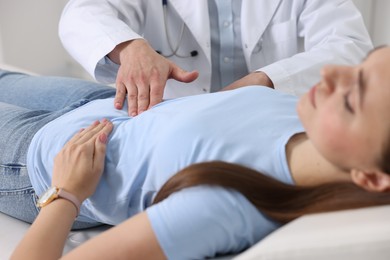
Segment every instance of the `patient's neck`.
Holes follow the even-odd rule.
[[[336,167],[324,158],[313,145],[304,132],[293,136],[286,145],[286,154],[289,168],[296,185],[307,186],[311,186],[329,182],[344,181],[349,182],[351,181],[350,176],[348,173],[341,170]]]

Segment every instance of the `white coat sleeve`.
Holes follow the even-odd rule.
[[[208,257],[213,257],[217,254],[225,254],[238,253],[257,242],[280,226],[268,219],[255,208],[244,196],[237,192],[221,188],[205,186],[199,186],[185,189],[173,194],[161,202],[147,209],[148,217],[158,241],[165,255],[169,259],[205,259]]]
[[[97,78],[98,74],[96,70],[98,63],[104,61],[105,56],[116,47],[119,43],[137,38],[141,38],[141,32],[143,28],[146,0],[131,1],[97,0],[70,0],[65,7],[61,16],[59,26],[59,36],[63,45],[70,55],[86,69],[88,73],[99,81],[106,83],[111,83],[115,82],[117,68],[116,64],[106,64],[105,71],[106,76],[102,78]]]
[[[320,77],[320,71],[323,66],[327,64],[357,64],[361,62],[369,50],[373,48],[370,38],[363,21],[361,14],[350,0],[334,0],[330,1],[318,0],[307,0],[297,21],[298,36],[303,38],[304,50],[301,52],[289,58],[283,59],[259,69],[267,74],[273,82],[276,89],[299,96],[303,94],[312,86],[317,83]]]

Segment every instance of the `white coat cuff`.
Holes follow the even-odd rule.
[[[279,90],[286,93],[293,94],[295,95],[294,86],[292,86],[292,80],[288,72],[282,67],[276,64],[272,64],[261,68],[255,71],[262,72],[263,72],[271,79],[272,83],[273,81],[274,89]]]
[[[110,52],[119,44],[126,41],[142,38],[142,37],[135,33],[131,31],[127,30],[121,30],[106,36],[105,41],[101,41],[95,52],[91,57],[93,57],[93,61],[92,61],[94,69],[92,74],[97,81],[104,83],[115,83],[116,76],[119,66],[110,60],[105,60],[106,55]]]

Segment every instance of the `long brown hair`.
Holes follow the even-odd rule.
[[[241,193],[259,210],[273,219],[281,223],[286,223],[305,214],[316,213],[380,205],[390,204],[390,193],[369,192],[351,183],[343,182],[331,183],[308,187],[289,185],[276,180],[265,175],[255,170],[235,164],[218,161],[199,163],[185,168],[170,178],[162,187],[154,199],[154,204],[163,200],[173,193],[189,187],[200,185],[214,185],[236,190]]]

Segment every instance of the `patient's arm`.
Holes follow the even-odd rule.
[[[252,72],[240,79],[223,88],[222,90],[231,90],[246,86],[253,85],[259,85],[266,86],[272,88],[274,88],[273,82],[271,80],[264,72],[258,71],[256,72]]]
[[[117,226],[112,228],[105,232],[81,245],[63,257],[63,259],[166,259],[163,252],[152,229],[148,218],[146,212],[143,212]],[[66,200],[62,199],[58,199],[41,209],[38,217],[10,259],[60,259],[65,242],[73,222],[76,213],[74,205]]]
[[[61,257],[65,242],[74,220],[77,213],[73,204],[65,199],[58,199],[43,208],[27,233],[19,244],[11,257],[12,260],[21,259],[57,259]]]
[[[102,122],[96,121],[92,125],[76,134],[64,147],[55,158],[54,163],[52,186],[63,189],[72,194],[81,202],[93,194],[103,172],[106,146],[107,136],[111,133],[113,126],[111,122],[104,120]],[[42,208],[40,213],[12,255],[12,259],[57,259],[61,256],[66,239],[72,224],[77,214],[77,210],[71,201],[62,198],[55,200]]]
[[[149,220],[145,211],[141,213],[117,226],[112,228],[98,236],[88,241],[74,250],[64,257],[64,259],[157,259],[164,259],[166,258],[161,248],[153,231]]]

